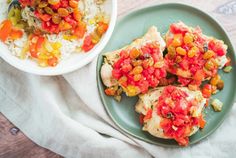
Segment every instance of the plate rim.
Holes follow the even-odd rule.
[[[113,116],[109,110],[106,104],[105,98],[103,97],[101,93],[102,89],[102,84],[99,84],[100,81],[102,83],[100,76],[100,69],[98,69],[99,65],[99,59],[103,57],[104,52],[102,51],[99,55],[97,59],[96,66],[96,78],[97,86],[102,103],[105,108],[107,113],[114,123],[117,125],[121,132],[125,132],[127,134],[145,142],[146,142],[164,147],[180,148],[182,147],[176,144],[165,144],[139,136],[127,130],[123,127],[118,122]],[[236,55],[235,54],[235,48],[230,37],[227,32],[217,19],[216,19],[208,13],[190,5],[182,3],[174,2],[167,2],[169,3],[154,4],[156,5],[149,6],[145,6],[145,7],[133,10],[125,14],[125,15],[118,19],[116,25],[124,20],[129,16],[131,16],[139,12],[140,12],[157,7],[159,7],[171,5],[180,5],[178,6],[189,8],[199,12],[205,16],[209,18],[218,25],[218,26],[224,33],[227,39],[228,39],[233,51],[232,53],[235,59]],[[236,92],[233,96],[232,100],[232,104],[225,110],[225,114],[221,120],[219,121],[217,125],[212,128],[209,132],[200,138],[194,141],[190,142],[188,146],[191,146],[202,141],[204,139],[209,136],[219,128],[227,117],[233,106],[235,101],[236,101]]]

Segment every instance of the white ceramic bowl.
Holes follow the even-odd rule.
[[[102,50],[105,46],[109,40],[111,36],[114,29],[117,17],[117,0],[106,0],[104,6],[105,4],[105,10],[110,16],[110,20],[109,27],[107,31],[103,36],[101,40],[93,49],[86,53],[82,53],[78,54],[74,53],[69,56],[68,58],[64,59],[55,67],[49,67],[43,68],[38,66],[37,63],[29,59],[23,60],[22,60],[11,54],[6,45],[1,42],[0,43],[0,56],[7,62],[11,65],[23,71],[39,75],[44,75],[48,76],[59,75],[71,72],[84,66],[93,60]],[[1,21],[6,18],[5,17],[2,13],[6,12],[7,10],[6,6],[2,5],[1,6],[0,22]]]

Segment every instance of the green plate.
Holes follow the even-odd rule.
[[[147,31],[149,27],[153,25],[157,26],[158,30],[164,35],[167,31],[170,24],[175,22],[182,21],[188,25],[193,26],[199,25],[202,29],[204,34],[213,36],[224,41],[228,46],[228,55],[232,60],[232,65],[235,65],[235,56],[233,47],[231,42],[223,28],[211,17],[207,14],[195,8],[181,4],[169,3],[171,4],[166,4],[158,5],[142,9],[131,13],[120,20],[118,22],[116,26],[112,37],[103,52],[111,51],[122,47],[132,42],[132,40],[142,36]],[[178,146],[174,140],[169,140],[153,137],[149,133],[142,131],[139,122],[139,115],[134,111],[134,106],[138,99],[137,97],[127,97],[123,95],[121,102],[117,102],[111,97],[106,96],[104,93],[104,86],[101,81],[100,74],[100,69],[103,62],[102,52],[98,58],[97,67],[97,79],[100,96],[105,108],[112,119],[122,130],[135,137],[150,143],[165,146]],[[204,129],[199,131],[194,135],[190,137],[190,144],[193,144],[203,139],[215,131],[221,124],[229,112],[234,102],[234,98],[236,89],[236,68],[234,67],[232,72],[228,74],[221,71],[219,71],[225,83],[225,86],[223,90],[212,97],[220,99],[224,104],[223,108],[221,112],[214,112],[211,106],[208,106],[205,110],[207,123]]]

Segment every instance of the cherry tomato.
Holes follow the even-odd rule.
[[[210,97],[212,93],[212,86],[209,84],[205,84],[202,89],[202,93],[205,98],[210,98]]]
[[[199,118],[199,126],[200,128],[204,128],[206,123],[206,121],[203,117],[202,114]]]
[[[139,121],[140,125],[143,125],[144,121],[143,122],[144,116],[145,115],[141,114],[139,116]]]
[[[90,35],[89,35],[85,37],[82,47],[82,49],[86,52],[90,51],[94,46],[93,42],[92,44],[92,39]]]
[[[77,36],[79,40],[80,39],[83,38],[86,31],[86,24],[81,22],[82,23],[77,24],[79,25],[74,29],[73,35]]]
[[[0,26],[0,40],[3,42],[5,42],[9,36],[11,32],[12,28],[12,24],[10,20],[6,20],[2,22]]]
[[[23,31],[16,29],[12,29],[10,34],[9,37],[10,39],[15,40],[21,38],[23,35]]]
[[[143,119],[144,121],[144,122],[152,118],[152,109],[149,109]]]
[[[49,58],[47,61],[49,66],[55,67],[58,63],[58,58],[56,57],[51,57],[53,58]]]
[[[101,22],[99,22],[98,25],[97,30],[96,28],[96,33],[97,31],[98,35],[102,36],[107,30],[108,28],[108,24]]]

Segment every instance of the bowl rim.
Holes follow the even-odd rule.
[[[102,52],[103,49],[106,45],[111,37],[114,30],[117,18],[117,0],[111,0],[112,9],[111,11],[109,27],[107,31],[99,43],[89,52],[88,51],[89,54],[85,59],[81,61],[76,64],[67,66],[68,67],[60,69],[50,68],[51,67],[36,69],[29,66],[32,64],[28,64],[22,65],[21,62],[16,62],[16,60],[18,60],[16,56],[12,55],[13,54],[4,53],[4,51],[0,51],[0,57],[9,64],[14,67],[22,71],[33,74],[37,75],[46,76],[53,76],[60,75],[64,74],[69,73],[83,67],[84,66],[91,62],[98,54]],[[3,46],[0,45],[0,50]],[[2,45],[4,45],[3,42]]]

